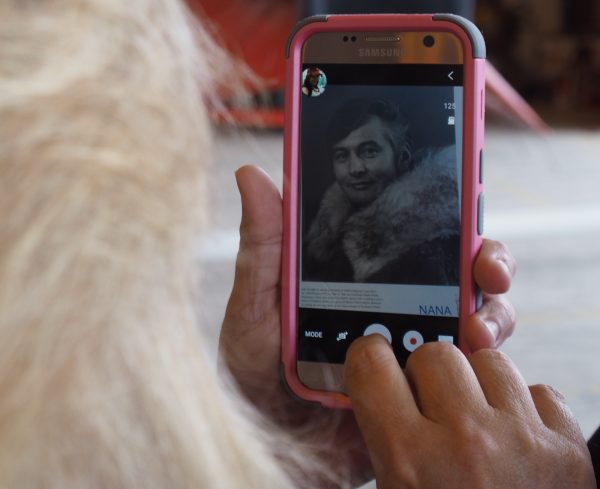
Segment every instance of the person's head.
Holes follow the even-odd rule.
[[[335,179],[351,203],[356,206],[369,205],[395,179],[410,170],[410,156],[409,125],[395,105],[384,99],[358,99],[350,101],[337,110],[330,123],[327,133],[327,143]]]
[[[44,0],[0,2],[0,38],[9,41],[0,43],[0,349],[0,487],[153,489],[203,487],[290,487],[295,485],[273,452],[279,440],[257,427],[257,418],[234,389],[225,387],[218,375],[216,353],[208,348],[215,327],[198,321],[199,301],[195,291],[196,249],[206,191],[209,125],[203,97],[221,79],[232,79],[220,72],[228,59],[190,15],[183,2],[171,0]]]
[[[321,77],[321,73],[319,69],[314,67],[310,67],[312,68],[308,68],[308,71],[306,76],[305,85],[309,86],[312,90],[318,87],[319,79]]]

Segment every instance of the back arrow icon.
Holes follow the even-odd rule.
[[[453,75],[454,73],[454,71],[452,71],[448,74],[448,78],[453,81],[454,81]]]

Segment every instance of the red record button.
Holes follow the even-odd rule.
[[[403,340],[403,345],[409,352],[413,352],[413,351],[424,343],[424,339],[422,335],[417,331],[411,330],[404,334]]]

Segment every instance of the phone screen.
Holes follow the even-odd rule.
[[[421,62],[402,62],[392,49],[374,49],[366,55],[356,48],[361,60],[337,62],[320,57],[316,63],[304,57],[298,88],[301,92],[298,276],[298,371],[301,379],[314,388],[327,388],[328,382],[314,381],[316,365],[342,366],[348,348],[353,340],[365,334],[378,333],[387,338],[402,366],[410,353],[426,341],[444,341],[458,344],[460,217],[462,150],[463,67],[461,63]],[[400,60],[382,61],[387,54]]]

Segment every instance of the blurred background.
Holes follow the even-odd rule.
[[[484,34],[490,60],[506,78],[541,114],[550,123],[562,126],[600,124],[600,3],[596,0],[478,0],[476,8],[476,22]]]
[[[519,316],[515,333],[502,348],[514,358],[529,383],[549,383],[564,392],[587,438],[600,423],[600,295],[596,289],[600,280],[600,84],[600,2],[596,0],[480,0],[472,4],[472,16],[486,38],[489,59],[502,77],[489,80],[484,172],[486,190],[485,235],[508,243],[520,266],[509,296]],[[238,124],[246,129],[239,131],[221,123],[216,130],[214,180],[211,190],[213,228],[201,245],[201,258],[206,269],[203,288],[206,320],[214,324],[217,333],[232,283],[240,214],[239,200],[233,173],[242,164],[253,163],[263,167],[281,188],[282,174],[282,102],[284,45],[291,28],[307,5],[288,0],[193,0],[191,5],[234,55],[242,59],[263,79],[262,89],[254,96],[258,109],[232,112]],[[538,114],[552,129],[548,131],[526,114]]]

